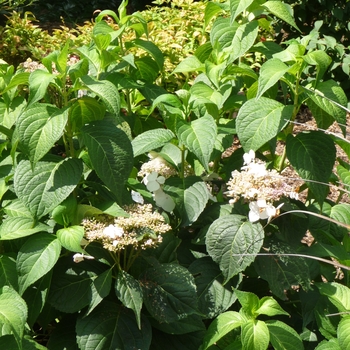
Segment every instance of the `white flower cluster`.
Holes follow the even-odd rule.
[[[154,171],[144,177],[143,181],[149,191],[153,193],[153,197],[157,206],[161,207],[164,210],[168,212],[172,212],[173,211],[175,207],[175,203],[172,198],[163,191],[162,186],[165,182],[165,177],[163,176],[159,176],[157,172]]]
[[[254,151],[250,149],[249,153],[245,153],[243,157],[244,164],[240,172],[236,170],[232,172],[232,178],[228,181],[227,186],[228,190],[225,194],[233,199],[229,201],[232,205],[241,197],[248,201],[250,210],[248,215],[250,222],[255,222],[261,219],[268,219],[268,222],[279,213],[279,209],[282,205],[274,207],[273,203],[281,199],[282,196],[298,199],[298,194],[295,190],[294,186],[290,185],[285,177],[281,176],[276,170],[270,170],[266,169],[266,164],[260,161],[256,161]]]
[[[116,217],[111,224],[110,218],[107,222],[91,219],[84,219],[82,223],[85,233],[85,237],[81,245],[86,245],[90,242],[97,241],[101,243],[105,249],[114,252],[125,250],[129,246],[136,250],[145,249],[155,247],[162,242],[162,234],[171,230],[171,226],[165,223],[163,216],[156,212],[152,212],[152,204],[143,205],[135,204],[124,208],[129,215],[128,217]],[[78,253],[73,256],[74,262],[79,262],[85,259],[93,259],[93,257]]]

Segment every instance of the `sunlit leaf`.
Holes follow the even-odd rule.
[[[254,224],[246,221],[246,217],[238,215],[227,215],[215,220],[209,228],[206,238],[206,245],[209,254],[216,263],[218,263],[226,281],[242,271],[253,262],[263,243],[264,233],[263,229],[260,223]]]
[[[51,270],[57,261],[61,251],[61,245],[58,239],[53,235],[45,233],[37,234],[29,238],[21,247],[17,257],[17,266],[19,277],[19,293],[21,294],[32,284]]]

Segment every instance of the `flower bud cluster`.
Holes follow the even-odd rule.
[[[110,251],[117,252],[122,250],[131,245],[135,250],[144,249],[155,247],[162,242],[162,234],[171,230],[170,225],[166,224],[163,217],[158,212],[153,212],[150,204],[143,205],[137,204],[133,204],[123,209],[130,215],[127,217],[116,217],[113,222],[105,222],[94,219],[85,219],[82,224],[85,230],[85,237],[88,242],[97,241],[101,242],[104,248]]]
[[[261,219],[270,219],[278,214],[278,210],[281,206],[274,208],[273,203],[280,200],[283,196],[298,199],[298,195],[295,189],[295,183],[292,185],[288,183],[288,179],[282,176],[275,170],[266,169],[266,163],[256,160],[254,150],[244,154],[244,165],[240,171],[234,170],[231,178],[228,182],[226,195],[232,198],[230,201],[231,205],[241,198],[249,202],[249,219],[252,223]]]

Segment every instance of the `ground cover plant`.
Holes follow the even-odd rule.
[[[89,42],[76,47],[68,40],[62,47],[43,57],[36,69],[16,68],[2,59],[0,63],[0,195],[2,212],[0,233],[0,347],[6,349],[269,349],[349,349],[349,246],[350,204],[342,202],[342,195],[348,192],[350,168],[348,161],[350,151],[346,128],[348,99],[340,84],[330,76],[333,61],[322,45],[317,45],[323,38],[318,24],[307,34],[279,45],[273,39],[275,21],[283,21],[298,31],[291,7],[280,1],[229,0],[205,3],[204,18],[195,35],[187,37],[186,56],[173,68],[169,50],[153,42],[151,26],[142,13],[127,14],[127,1],[123,1],[117,12],[105,10],[96,17]],[[302,106],[308,106],[316,120],[314,130],[296,131],[297,116]],[[341,191],[337,201],[327,196],[332,185]],[[340,134],[328,130],[335,122],[340,128]],[[345,157],[337,160],[337,147],[343,150]],[[180,5],[191,6],[191,0],[179,0]]]

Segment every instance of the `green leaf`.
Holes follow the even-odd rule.
[[[291,164],[298,173],[302,179],[312,181],[310,182],[306,181],[307,186],[309,187],[316,199],[321,205],[329,191],[328,184],[332,171],[336,156],[336,149],[333,141],[329,136],[322,132],[318,131],[302,132],[294,137],[290,134],[288,136],[286,142],[286,150],[287,156]],[[318,182],[326,183],[325,184],[317,183]]]
[[[221,314],[215,319],[211,323],[205,335],[202,346],[203,350],[207,350],[211,346],[215,344],[223,337],[230,332],[236,328],[240,327],[247,322],[246,318],[239,313],[233,311],[229,311]]]
[[[230,57],[231,62],[235,61],[236,59],[243,56],[254,44],[256,40],[259,30],[258,21],[253,20],[253,21],[247,23],[239,26],[235,33],[233,38],[231,48],[232,46],[233,53]]]
[[[149,53],[153,57],[156,62],[158,66],[160,72],[163,68],[164,63],[164,59],[162,51],[158,48],[159,47],[150,41],[146,41],[141,39],[136,39],[132,41],[129,43],[130,47],[136,47],[140,49],[142,49]]]
[[[237,289],[236,291],[235,289],[235,293],[246,315],[252,316],[254,317],[256,313],[256,311],[259,307],[259,298],[254,293],[250,292],[241,291]]]
[[[234,37],[236,32],[240,25],[236,22],[231,23],[230,18],[220,17],[214,21],[210,34],[210,40],[212,47],[218,47],[218,49],[222,50],[226,48],[231,46]]]
[[[204,27],[207,27],[212,18],[217,14],[222,11],[222,8],[216,3],[212,2],[208,2],[206,5],[205,9],[204,18]]]
[[[45,233],[37,234],[29,238],[20,249],[17,258],[17,266],[19,277],[18,281],[19,283],[19,293],[21,294],[32,284],[51,270],[57,261],[61,251],[61,245],[58,239],[53,235]]]
[[[73,252],[83,252],[83,249],[81,247],[81,243],[82,239],[84,236],[84,228],[81,226],[72,226],[70,227],[64,228],[57,231],[57,237],[63,247]]]
[[[257,314],[263,314],[268,316],[285,315],[290,315],[285,311],[284,311],[274,298],[266,296],[262,298],[259,302],[259,307],[256,311]]]
[[[270,339],[269,331],[265,322],[258,320],[250,320],[243,324],[241,330],[241,339],[244,349],[249,350],[266,350],[268,347]]]
[[[276,58],[271,58],[273,59],[268,60],[262,65],[260,69],[260,73],[258,81],[258,86],[257,99],[261,97],[267,90],[278,82],[280,78],[282,78],[287,71],[288,71],[289,67],[280,60]]]
[[[172,73],[183,73],[197,71],[204,71],[205,67],[203,63],[195,56],[191,56],[187,57],[179,63]]]
[[[143,302],[143,292],[141,287],[139,281],[124,271],[120,270],[117,277],[115,285],[115,291],[118,298],[123,304],[125,306],[133,310],[134,311],[137,323],[139,329],[141,329],[141,310]]]
[[[25,302],[16,291],[12,288],[8,286],[3,286],[0,290],[0,337],[9,334],[13,334],[16,340],[18,347],[18,349],[22,349],[22,340],[27,317],[27,307]]]
[[[36,69],[30,74],[29,79],[29,88],[28,107],[32,104],[42,99],[45,95],[47,91],[47,89],[50,83],[55,79],[55,75],[48,72],[40,69]]]
[[[346,124],[346,119],[347,113],[345,109],[340,106],[346,107],[348,101],[345,93],[343,89],[333,80],[328,80],[318,84],[315,91],[311,90],[306,90],[307,95],[312,101],[316,105],[329,115],[333,117],[339,124]],[[345,136],[345,126],[340,125],[341,128]],[[312,109],[312,104],[310,106]],[[314,111],[311,109],[312,113]]]
[[[77,342],[80,349],[93,349],[97,350],[110,349],[131,349],[148,350],[151,342],[152,335],[149,323],[146,318],[141,318],[141,329],[138,328],[134,315],[131,310],[124,307],[113,302],[103,301],[89,316],[80,315],[77,321],[76,327],[77,337]]]
[[[80,180],[83,172],[83,165],[80,159],[67,158],[58,163],[39,161],[33,171],[29,161],[21,161],[15,169],[14,178],[14,187],[16,195],[20,198],[30,211],[31,213],[39,218],[45,215],[55,208],[59,204],[72,192]]]
[[[79,129],[84,126],[84,125],[96,120],[100,120],[104,118],[106,109],[104,106],[95,99],[88,96],[84,96],[76,101],[69,109],[69,117],[72,124],[73,130]]]
[[[272,244],[269,247],[271,253],[276,253],[276,256],[259,256],[255,261],[254,267],[261,278],[268,281],[271,292],[284,301],[286,298],[285,291],[290,289],[291,285],[295,285],[299,284],[303,289],[308,290],[312,281],[312,275],[313,263],[316,264],[312,260],[299,257],[278,255],[278,253],[296,253],[288,244]]]
[[[349,332],[350,322],[350,317],[348,316],[349,317],[344,317],[340,322],[338,326],[337,333],[338,340],[340,348],[343,350],[350,350],[350,336]]]
[[[324,74],[327,70],[332,61],[331,57],[324,51],[320,50],[317,50],[309,52],[307,54],[303,56],[303,58],[308,64],[312,65],[316,65],[317,69],[317,71],[316,86],[323,77]]]
[[[342,183],[349,189],[350,187],[350,165],[345,163],[341,163],[341,164],[337,166],[337,174],[338,174],[340,178]]]
[[[327,296],[333,305],[335,305],[340,312],[350,312],[350,289],[344,285],[334,282],[330,282],[328,283],[315,283],[319,290],[321,294]]]
[[[96,276],[92,277],[91,289],[92,295],[91,301],[88,309],[87,314],[88,315],[101,303],[103,299],[109,295],[111,289],[112,283],[112,270],[111,268]]]
[[[231,20],[231,24],[236,18],[236,17],[246,10],[253,2],[255,0],[230,0],[230,4]]]
[[[4,286],[6,285],[11,287],[16,290],[18,290],[18,277],[16,269],[16,260],[11,257],[4,254],[3,253],[0,257],[0,286]]]
[[[300,337],[296,331],[285,323],[278,320],[267,320],[266,324],[270,334],[270,341],[275,350],[286,350],[284,349],[293,350],[300,350],[304,349],[303,343]]]
[[[236,128],[238,137],[246,153],[252,150],[256,151],[267,142],[274,138],[284,127],[292,115],[293,110],[293,106],[290,105],[286,106],[277,101],[265,97],[261,97],[258,99],[252,99],[247,101],[240,109],[236,120]]]
[[[88,149],[91,162],[98,176],[106,185],[112,193],[113,193],[120,199],[125,183],[128,178],[133,166],[133,154],[131,142],[126,134],[113,124],[105,121],[96,121],[85,126],[81,130],[83,140]]]
[[[164,191],[174,199],[176,205],[176,209],[180,212],[181,222],[181,226],[188,226],[195,222],[206,206],[209,199],[209,192],[204,182],[199,178],[190,176],[183,179],[176,177],[171,178],[167,180],[164,186]]]
[[[232,288],[237,288],[241,281],[240,277],[231,279],[226,285],[223,285],[224,279],[220,270],[216,263],[214,263],[210,257],[204,257],[194,261],[188,268],[189,272],[195,277],[195,281],[197,288],[197,293],[199,300],[199,311],[208,319],[214,318],[226,310],[235,302],[237,298]]]
[[[89,76],[85,76],[80,78],[87,88],[101,98],[109,112],[119,117],[120,109],[120,98],[119,93],[117,88],[114,84],[107,80],[98,80]]]
[[[39,160],[50,151],[56,141],[60,139],[63,134],[68,118],[68,113],[67,109],[61,110],[53,106],[45,104],[33,104],[23,112],[18,119],[17,124],[18,135],[20,140],[20,144],[23,149],[28,155],[30,160],[33,164],[33,168]]]
[[[318,346],[314,349],[317,350],[342,350],[342,347],[341,349],[337,338],[333,338],[328,341],[325,340],[318,344]]]
[[[208,252],[215,262],[219,264],[220,268],[223,273],[226,282],[235,275],[242,271],[253,262],[263,243],[264,236],[264,232],[260,223],[254,224],[246,221],[246,217],[238,215],[228,215],[219,218],[210,225],[206,238],[206,244]]]
[[[28,209],[20,199],[18,199],[11,201],[9,204],[4,207],[3,208],[6,214],[7,215],[13,217],[25,217],[33,219],[33,217],[29,211],[28,213]]]
[[[216,136],[217,136],[217,129],[215,121],[211,116],[207,115],[190,123],[186,123],[182,121],[178,121],[177,126],[177,134],[179,141],[191,151],[198,159],[206,170],[209,171],[209,163],[211,154],[214,148]]]
[[[26,217],[7,217],[3,222],[0,227],[0,240],[10,240],[25,237],[40,232],[47,232],[50,227],[42,223],[35,223],[35,220],[31,217],[32,218]]]
[[[263,8],[264,7],[270,12],[274,15],[281,19],[296,29],[300,32],[301,32],[295,22],[292,14],[291,13],[292,11],[291,6],[279,0],[271,0],[273,1],[268,1],[262,4]]]
[[[350,204],[346,203],[340,203],[342,204],[337,204],[333,206],[331,210],[330,217],[335,220],[345,224],[350,225]]]
[[[173,138],[175,137],[174,133],[170,130],[166,129],[153,129],[144,132],[133,139],[132,144],[134,155],[136,157],[142,154],[156,149],[163,146],[167,143]]]
[[[89,264],[89,260],[81,262],[78,264],[74,263],[72,257],[68,257],[65,259],[60,259],[55,267],[49,294],[48,298],[48,302],[58,310],[67,313],[75,313],[87,306],[93,307],[98,297],[97,288],[93,284],[97,277],[105,271],[95,268]],[[96,281],[103,282],[104,278]]]
[[[193,314],[197,313],[197,300],[196,287],[193,276],[189,273],[187,269],[179,265],[171,264],[161,264],[154,268],[149,268],[140,276],[140,282],[144,291],[144,302],[148,311],[154,318],[160,322],[174,322],[185,318]]]

